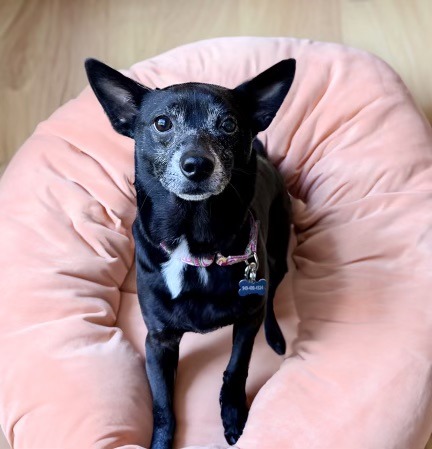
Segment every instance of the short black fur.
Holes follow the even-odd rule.
[[[154,426],[151,449],[168,449],[172,447],[175,425],[173,409],[173,393],[181,338],[185,332],[207,332],[233,323],[233,351],[224,376],[220,398],[222,419],[228,443],[234,444],[242,433],[247,417],[245,386],[254,339],[264,319],[267,342],[279,354],[285,353],[285,342],[273,312],[273,301],[275,290],[287,271],[286,261],[290,227],[289,202],[281,177],[265,157],[265,148],[254,136],[269,126],[281,105],[293,81],[296,62],[291,59],[282,61],[235,89],[199,83],[189,83],[151,90],[98,61],[91,59],[86,61],[86,69],[91,86],[116,131],[135,140],[135,182],[138,210],[133,230],[136,246],[137,286],[140,304],[148,332],[146,343],[146,367],[153,398]],[[249,241],[251,212],[260,223],[257,254],[260,264],[258,276],[268,280],[267,295],[238,296],[239,281],[244,277],[245,262],[223,267],[213,264],[205,269],[180,263],[177,257],[181,250],[195,257],[204,257],[218,253],[225,255],[242,255]]]

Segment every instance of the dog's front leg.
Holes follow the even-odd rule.
[[[242,433],[245,425],[248,414],[245,389],[251,355],[255,338],[258,331],[263,320],[263,312],[260,311],[247,321],[238,322],[234,324],[233,331],[233,349],[229,363],[223,377],[223,384],[220,395],[221,415],[225,432],[225,438],[230,445],[235,444]]]
[[[146,368],[152,394],[153,398],[153,419],[154,419],[151,449],[171,449],[172,447],[175,428],[175,418],[173,408],[173,398],[175,378],[178,363],[179,351],[179,346],[181,335],[170,334],[153,333],[149,331],[146,341]]]

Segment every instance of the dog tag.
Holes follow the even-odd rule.
[[[261,295],[261,296],[265,295],[267,287],[267,281],[264,279],[256,280],[256,275],[258,268],[259,264],[258,259],[256,253],[254,253],[254,257],[255,261],[250,263],[246,260],[245,278],[239,282],[239,287],[238,294],[241,296],[245,296],[255,294]]]
[[[242,279],[239,283],[239,287],[238,294],[241,296],[245,296],[255,294],[257,294],[262,296],[266,294],[267,283],[265,279],[261,279],[253,282],[246,279]]]

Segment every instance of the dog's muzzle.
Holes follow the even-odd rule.
[[[166,168],[160,180],[162,184],[165,188],[184,200],[191,201],[200,201],[221,193],[229,183],[230,177],[226,169],[214,151],[200,148],[192,148],[185,151],[176,151],[170,159]]]

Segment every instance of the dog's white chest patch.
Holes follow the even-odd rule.
[[[162,273],[164,277],[167,286],[171,294],[173,299],[177,297],[181,293],[183,285],[183,273],[185,268],[185,264],[181,259],[189,256],[189,250],[187,242],[185,238],[181,238],[179,245],[171,252],[170,257],[168,261],[162,264]]]
[[[171,252],[169,260],[161,265],[162,267],[162,274],[173,299],[179,296],[183,288],[184,276],[184,271],[187,265],[182,261],[182,257],[187,259],[191,257],[186,239],[183,237],[176,249]],[[208,274],[206,269],[201,267],[197,267],[199,278],[202,284],[205,285],[208,283]]]

